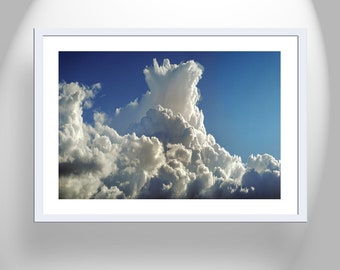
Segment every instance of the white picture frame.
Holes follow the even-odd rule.
[[[302,29],[35,29],[34,34],[34,126],[34,170],[35,174],[34,193],[34,222],[41,222],[307,222],[307,139],[306,114],[307,110],[306,59],[306,31]],[[59,199],[58,194],[58,51],[138,51],[151,50],[244,51],[281,51],[281,199],[150,199],[99,200],[83,199]],[[192,39],[199,40],[193,47]],[[169,42],[161,42],[165,37]],[[183,42],[171,42],[179,39]]]

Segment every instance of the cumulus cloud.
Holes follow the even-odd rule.
[[[247,169],[246,173],[242,176],[242,186],[253,191],[248,195],[254,198],[259,198],[257,197],[272,199],[276,198],[280,198],[280,162],[268,154],[253,156],[252,154],[248,159],[247,164]]]
[[[197,84],[203,73],[203,67],[194,61],[190,61],[178,64],[172,64],[166,58],[160,66],[155,59],[152,66],[144,69],[145,79],[149,89],[142,97],[138,97],[122,108],[117,108],[115,115],[95,112],[93,116],[94,125],[84,123],[82,113],[93,106],[93,98],[101,89],[100,84],[87,86],[76,83],[60,83],[59,88],[59,198],[89,198],[96,199],[151,198],[161,199],[172,198],[280,198],[280,162],[268,154],[260,155],[251,155],[245,164],[239,156],[232,155],[217,143],[212,135],[206,132],[203,113],[198,106],[200,95]]]
[[[168,59],[163,60],[163,65],[159,66],[158,62],[154,58],[152,67],[146,67],[144,70],[145,79],[149,89],[139,100],[138,97],[123,108],[117,108],[115,116],[112,120],[112,124],[121,135],[132,131],[131,125],[136,124],[145,116],[149,109],[155,109],[159,106],[169,109],[175,114],[181,114],[184,119],[197,129],[204,129],[203,120],[203,113],[196,105],[200,98],[200,96],[197,84],[201,77],[203,72],[203,67],[199,64],[193,61],[178,64],[171,64]]]

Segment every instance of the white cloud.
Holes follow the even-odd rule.
[[[256,156],[254,155],[250,155],[247,162],[247,168],[249,169],[253,169],[259,173],[263,173],[267,171],[273,172],[277,171],[278,173],[280,170],[280,161],[277,161],[275,158],[268,154],[265,154],[261,155],[257,154]]]
[[[197,84],[202,75],[203,67],[193,61],[173,65],[166,59],[160,67],[155,59],[154,66],[145,68],[144,72],[149,89],[138,102],[138,97],[123,108],[117,108],[115,116],[109,116],[104,113],[94,112],[94,125],[83,123],[82,110],[92,107],[94,95],[101,89],[99,84],[89,87],[75,83],[61,83],[59,87],[59,194],[60,198],[94,198],[98,199],[129,198],[278,198],[280,194],[280,162],[267,154],[250,156],[246,164],[242,163],[240,157],[231,155],[217,143],[212,135],[206,133],[203,122],[204,116],[198,105],[200,97]]]
[[[193,61],[178,64],[171,64],[169,60],[165,59],[161,67],[155,58],[153,61],[153,67],[146,67],[144,70],[145,79],[149,89],[141,98],[139,103],[137,98],[129,103],[125,108],[117,108],[115,117],[112,120],[112,125],[120,134],[124,134],[128,131],[131,124],[137,124],[145,115],[149,109],[156,109],[159,105],[170,110],[175,114],[180,114],[191,124],[198,129],[204,129],[203,120],[203,114],[196,105],[199,100],[200,96],[197,84],[201,77],[203,72],[203,67],[197,63]]]
[[[253,156],[252,154],[248,159],[247,164],[247,169],[246,173],[242,176],[242,186],[247,189],[252,189],[251,196],[256,197],[266,198],[280,198],[280,161],[278,161],[273,157],[268,154]]]

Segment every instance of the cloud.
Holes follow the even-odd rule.
[[[200,95],[197,84],[203,73],[203,66],[193,61],[172,65],[166,58],[161,66],[154,60],[153,66],[145,68],[144,73],[149,89],[139,100],[138,97],[123,108],[117,108],[114,116],[97,112],[93,113],[94,125],[84,123],[82,115],[84,110],[92,109],[94,96],[101,90],[100,84],[87,86],[76,83],[60,83],[59,88],[59,198],[85,198],[102,199],[127,198],[280,198],[280,162],[269,155],[251,155],[245,165],[239,156],[232,155],[217,143],[212,135],[206,132],[203,113],[198,106]]]
[[[149,109],[155,109],[159,106],[169,109],[175,114],[181,114],[183,118],[197,129],[204,129],[203,120],[203,113],[196,105],[200,98],[200,96],[197,84],[201,77],[203,72],[203,67],[199,64],[193,61],[178,64],[171,64],[168,59],[163,60],[163,65],[160,66],[155,58],[153,61],[153,67],[146,67],[144,70],[145,79],[149,89],[141,98],[139,102],[138,98],[129,103],[125,108],[116,108],[116,113],[111,123],[120,134],[124,134],[131,131],[131,125],[139,123],[142,118],[147,113]]]
[[[252,155],[248,158],[247,165],[247,169],[246,173],[242,176],[242,183],[243,187],[247,188],[252,190],[252,197],[256,198],[258,197],[270,199],[276,198],[280,198],[280,162],[276,160],[271,156],[267,154],[262,155]]]

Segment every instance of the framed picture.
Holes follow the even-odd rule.
[[[303,222],[307,221],[306,128],[306,32],[299,29],[69,29],[35,29],[35,193],[35,222]]]

